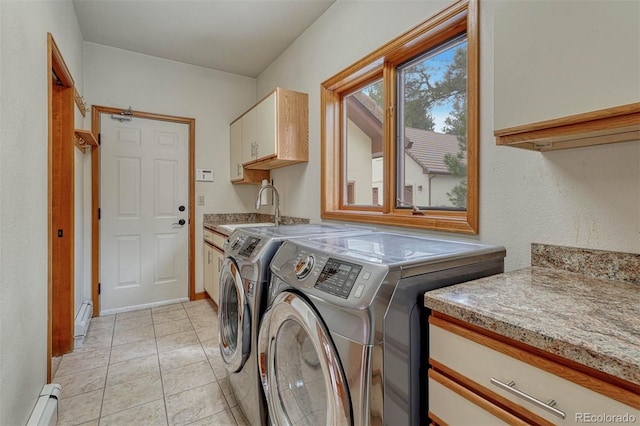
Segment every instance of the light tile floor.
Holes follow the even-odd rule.
[[[92,318],[83,346],[72,353],[64,355],[59,362],[53,382],[63,386],[58,425],[246,425],[246,420],[237,406],[229,385],[227,376],[218,348],[217,315],[209,299]]]

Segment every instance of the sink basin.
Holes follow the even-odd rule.
[[[275,224],[271,222],[266,222],[268,223],[237,223],[220,225],[220,227],[227,230],[231,232],[238,228],[249,227],[257,227],[270,226],[274,226]]]

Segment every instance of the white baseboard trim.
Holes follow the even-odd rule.
[[[162,301],[126,307],[102,310],[100,312],[100,316],[102,316],[120,313],[151,308],[156,307],[177,303],[189,301],[189,297],[182,298]]]

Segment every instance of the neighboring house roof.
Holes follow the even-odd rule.
[[[453,135],[440,133],[411,128],[405,128],[405,136],[410,140],[411,144],[405,148],[406,153],[420,165],[425,173],[451,174],[444,163],[445,154],[449,154],[456,155],[459,151],[457,136]]]
[[[405,128],[405,152],[422,168],[423,173],[442,174],[451,174],[444,163],[445,154],[456,155],[459,150],[457,136],[412,128]],[[375,124],[375,132],[371,126],[364,125],[355,113],[349,117],[372,139],[372,153],[375,157],[383,155],[380,144],[373,143],[374,140],[378,140],[382,133],[383,111],[372,98],[360,91],[353,94],[350,98],[356,101],[348,105],[358,108],[369,113]]]

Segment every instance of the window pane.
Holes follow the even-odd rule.
[[[382,106],[383,92],[382,80],[378,80],[372,84],[348,95],[343,98],[344,125],[344,164],[345,180],[343,184],[343,205],[377,205],[383,198],[383,157],[383,110]],[[377,200],[372,198],[372,193],[377,194]]]
[[[397,193],[401,202],[396,203],[398,208],[407,208],[411,204],[424,208],[437,208],[459,210],[466,210],[467,190],[467,44],[465,35],[442,45],[398,67],[398,103],[399,107],[398,124],[398,159]]]

